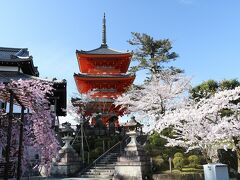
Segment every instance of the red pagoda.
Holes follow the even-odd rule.
[[[119,117],[124,113],[118,109],[120,108],[115,106],[113,103],[115,98],[125,92],[127,89],[133,82],[135,78],[135,75],[129,74],[127,72],[132,56],[132,54],[128,52],[121,52],[113,50],[109,48],[106,42],[106,22],[105,15],[104,13],[103,24],[102,39],[102,43],[100,47],[96,49],[88,51],[82,51],[76,50],[76,54],[79,66],[80,72],[79,74],[74,73],[74,77],[79,93],[84,94],[93,91],[92,96],[92,101],[88,103],[87,108],[87,114],[91,115],[94,113],[101,113],[102,117],[102,121],[105,126],[108,121],[108,119],[114,116]]]

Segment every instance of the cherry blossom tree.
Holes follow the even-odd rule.
[[[72,119],[76,121],[77,123],[81,123],[79,122],[84,119],[87,120],[89,119],[92,114],[90,114],[88,113],[89,103],[94,100],[93,96],[96,91],[94,90],[92,90],[85,94],[81,94],[81,96],[80,96],[77,94],[72,97],[71,101],[69,101],[67,109],[68,115],[70,115]]]
[[[27,117],[27,124],[24,129],[25,130],[24,135],[24,146],[31,145],[40,153],[41,157],[41,165],[48,169],[50,168],[51,160],[56,154],[59,148],[59,144],[56,138],[54,130],[52,127],[53,118],[54,118],[49,106],[49,102],[46,96],[51,94],[53,89],[51,83],[46,81],[38,80],[21,80],[21,79],[17,81],[13,81],[7,84],[1,84],[0,88],[0,92],[1,98],[4,93],[6,95],[8,90],[12,90],[19,103],[32,111]],[[2,127],[0,130],[0,136],[2,136],[0,141],[0,145],[4,147],[6,142],[4,133]],[[28,156],[27,155],[25,150],[23,156],[25,157],[24,161],[27,161]],[[12,137],[17,136],[17,132],[15,134],[13,129]]]
[[[240,105],[240,87],[236,87],[236,88],[232,90],[228,90],[220,91],[213,95],[209,97],[203,98],[199,101],[193,101],[189,100],[183,107],[173,110],[166,112],[165,114],[157,124],[156,129],[161,132],[164,129],[170,127],[173,129],[175,135],[174,138],[164,137],[169,141],[168,145],[173,146],[181,146],[187,148],[187,150],[196,149],[200,149],[204,154],[212,159],[216,158],[217,149],[227,149],[231,148],[232,150],[236,151],[238,158],[238,172],[240,172],[240,123],[239,119]]]
[[[150,128],[147,129],[151,130],[155,128],[156,122],[161,122],[161,118],[165,113],[165,112],[170,110],[175,109],[183,103],[187,97],[187,93],[190,87],[190,79],[186,77],[179,73],[177,74],[173,74],[169,71],[165,71],[160,74],[155,74],[151,80],[147,82],[140,86],[133,88],[116,99],[115,104],[120,106],[124,109],[126,109],[126,113],[135,113],[135,117],[136,115],[138,120],[146,120],[142,122]]]
[[[6,145],[6,132],[4,128],[2,127],[0,129],[0,148],[2,149],[4,145],[5,143]],[[0,109],[0,115],[1,123],[3,123],[2,120],[6,118],[6,114],[4,110]],[[2,126],[2,124],[0,125]]]

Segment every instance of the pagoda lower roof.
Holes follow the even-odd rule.
[[[114,99],[112,98],[95,98],[92,97],[86,101],[90,103],[100,102],[113,103],[114,101]],[[82,104],[80,103],[86,102],[80,98],[72,98],[71,101],[73,104]]]
[[[74,73],[74,78],[75,76],[85,78],[89,78],[90,81],[91,78],[98,79],[106,79],[110,78],[113,79],[117,79],[121,78],[119,79],[131,78],[135,78],[135,75],[130,73],[124,74],[93,74],[77,73],[79,74]]]
[[[131,55],[131,53],[127,52],[122,52],[118,51],[108,48],[108,46],[102,46],[104,45],[100,46],[100,47],[89,51],[85,51],[81,50],[82,51],[76,50],[76,53],[81,54],[96,55]]]

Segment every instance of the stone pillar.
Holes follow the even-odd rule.
[[[137,134],[135,130],[126,133],[130,136],[131,140],[124,150],[124,154],[118,158],[118,162],[116,163],[115,170],[115,174],[114,179],[119,180],[126,179],[137,180],[144,179],[146,175],[148,175],[150,171],[150,160],[148,156],[146,154],[142,146],[137,142],[136,138]]]
[[[70,142],[74,139],[73,138],[69,136],[66,136],[62,139],[65,141],[65,145],[62,147],[57,156],[57,158],[54,158],[53,161],[51,169],[51,175],[57,177],[68,177],[76,175],[79,172],[82,165],[82,164],[78,155],[71,145],[70,146]]]

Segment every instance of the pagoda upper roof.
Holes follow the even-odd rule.
[[[100,47],[89,51],[85,51],[81,50],[82,51],[76,50],[76,53],[80,54],[95,55],[131,55],[131,53],[127,52],[123,52],[114,50],[107,47],[109,46],[106,45],[101,45]]]
[[[14,48],[0,47],[0,65],[10,66],[8,65],[15,66],[13,65],[17,66],[21,67],[21,68],[25,74],[27,74],[35,76],[39,76],[39,72],[37,68],[37,67],[34,66],[32,56],[29,55],[29,52],[27,48]]]

